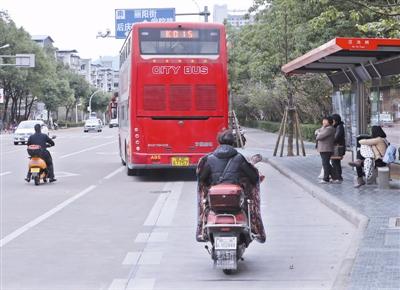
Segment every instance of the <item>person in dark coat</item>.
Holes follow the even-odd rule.
[[[345,147],[345,137],[344,124],[341,119],[341,116],[337,114],[334,114],[331,116],[333,120],[333,125],[335,129],[334,142],[335,147],[336,145],[343,146],[344,149]],[[341,160],[339,159],[332,159],[331,161],[333,169],[334,170],[339,181],[343,181],[342,173]]]
[[[315,134],[317,142],[317,150],[320,154],[322,161],[322,165],[324,169],[324,178],[318,183],[325,184],[329,184],[330,180],[330,175],[332,178],[332,183],[337,183],[339,182],[337,178],[336,173],[333,169],[330,163],[330,159],[332,155],[334,146],[334,142],[335,130],[333,126],[333,120],[331,116],[327,116],[322,119],[323,126],[315,131]]]
[[[198,177],[197,194],[197,220],[196,239],[199,243],[208,241],[204,226],[204,218],[206,214],[206,204],[202,201],[207,200],[209,189],[212,185],[217,185],[221,183],[227,183],[239,185],[243,188],[246,198],[251,199],[250,207],[251,219],[250,223],[251,231],[254,235],[254,239],[261,243],[266,242],[266,236],[261,216],[261,204],[259,188],[259,179],[262,179],[257,168],[233,147],[234,141],[234,137],[231,131],[224,131],[218,134],[217,139],[220,145],[215,151],[202,157],[199,161],[196,172]],[[225,171],[223,178],[221,177]]]
[[[41,125],[39,124],[34,125],[35,133],[31,135],[30,136],[28,140],[27,145],[38,145],[40,146],[42,150],[41,157],[46,163],[47,168],[49,172],[49,181],[51,182],[55,182],[56,180],[54,174],[54,168],[51,155],[49,151],[45,148],[47,143],[51,145],[51,146],[55,146],[55,142],[47,135],[43,133],[41,133]],[[26,179],[25,180],[30,183],[30,173],[28,170],[28,174]]]
[[[256,184],[258,182],[259,174],[258,170],[247,161],[243,155],[239,154],[237,150],[233,147],[234,141],[234,137],[231,131],[223,131],[218,136],[218,141],[220,145],[213,153],[209,155],[207,161],[198,176],[200,180],[205,181],[211,180],[211,185],[215,185],[221,183],[228,183],[241,185],[241,172],[247,176],[252,184]],[[225,173],[224,177],[220,179],[230,159],[232,159]]]

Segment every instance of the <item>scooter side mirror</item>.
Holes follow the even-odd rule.
[[[54,136],[51,136],[51,139],[56,139],[56,135],[52,135]]]
[[[251,157],[251,161],[254,165],[255,164],[261,161],[262,159],[262,155],[260,154],[256,154]]]

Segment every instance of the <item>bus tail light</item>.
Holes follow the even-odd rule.
[[[140,151],[141,149],[142,148],[138,145],[141,143],[140,140],[140,132],[139,127],[134,127],[134,133],[135,131],[134,137],[135,141],[134,141],[136,146],[136,148],[135,146],[136,151]]]

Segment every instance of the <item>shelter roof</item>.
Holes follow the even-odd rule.
[[[296,59],[282,66],[282,71],[286,73],[325,73],[335,86],[343,84],[356,82],[374,79],[378,79],[400,74],[400,39],[357,38],[335,38],[328,42]]]

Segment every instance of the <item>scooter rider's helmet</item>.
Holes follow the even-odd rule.
[[[40,133],[41,133],[41,125],[39,124],[37,124],[34,126],[35,132]]]

